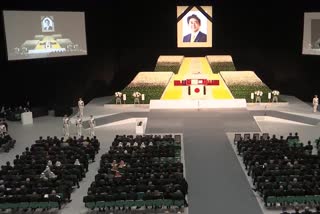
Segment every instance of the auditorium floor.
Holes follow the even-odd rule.
[[[248,109],[236,110],[217,109],[185,110],[156,111],[156,110],[149,111],[146,105],[125,107],[117,106],[104,107],[103,105],[109,98],[97,98],[85,106],[85,116],[93,114],[96,118],[97,123],[96,134],[101,143],[101,149],[96,157],[96,162],[90,164],[86,178],[80,183],[80,188],[75,190],[71,195],[72,202],[68,204],[58,211],[44,212],[37,211],[36,213],[57,213],[61,214],[90,213],[84,206],[82,199],[98,170],[100,157],[107,151],[116,134],[135,134],[135,120],[127,120],[131,118],[148,118],[146,133],[182,133],[183,137],[186,177],[189,184],[189,193],[188,197],[189,207],[186,213],[211,213],[215,211],[219,213],[277,214],[279,210],[267,210],[261,205],[260,200],[251,189],[252,185],[243,170],[241,162],[235,154],[232,141],[235,132],[267,132],[279,135],[286,135],[290,132],[298,132],[303,141],[312,140],[320,136],[318,121],[320,113],[311,114],[311,106],[289,96],[289,105],[279,107],[268,105],[267,109],[262,105],[250,105]],[[20,122],[9,122],[9,132],[17,142],[15,148],[8,153],[0,153],[0,164],[4,165],[6,161],[13,161],[15,156],[22,153],[27,146],[31,146],[39,136],[62,136],[62,117],[44,116],[46,117],[34,118],[34,124],[22,126]],[[75,135],[75,129],[71,127],[71,132]],[[282,119],[272,120],[275,116]],[[266,121],[265,116],[271,116]],[[139,211],[134,213],[142,213],[145,211]],[[86,129],[85,135],[89,134]]]

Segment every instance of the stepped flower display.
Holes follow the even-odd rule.
[[[162,55],[158,57],[157,63],[155,69],[155,71],[170,71],[177,74],[180,67],[184,58],[184,56],[168,55],[169,56]]]
[[[148,87],[157,85],[158,86],[166,86],[168,83],[173,74],[172,72],[139,72],[136,77],[132,80],[129,86],[130,88],[135,87],[147,86]]]
[[[184,57],[185,56],[177,55],[161,55],[160,57],[159,55],[158,62],[161,63],[177,63],[181,64]]]
[[[235,71],[236,69],[234,65],[232,57],[229,55],[210,55],[206,56],[207,59],[213,72],[214,73],[218,73],[221,71]]]
[[[259,77],[252,71],[238,71],[234,72],[221,72],[221,74],[224,80],[228,86],[238,85],[253,86],[257,86],[255,87],[261,86],[265,86],[265,85]]]
[[[263,83],[261,79],[252,71],[227,71],[223,72],[220,72],[221,75],[226,84],[235,98],[239,99],[240,98],[245,98],[247,102],[249,102],[257,96],[253,93],[256,91],[262,91],[264,95],[265,94],[271,93],[271,91],[269,87]],[[260,95],[262,101],[266,102],[268,97],[264,96]],[[251,92],[253,97],[251,99]]]

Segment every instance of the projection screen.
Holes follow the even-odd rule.
[[[8,60],[16,60],[40,58],[53,57],[73,56],[80,55],[87,55],[86,35],[85,26],[85,16],[84,12],[67,12],[45,11],[12,11],[6,10],[3,11],[5,31],[7,51]]]
[[[320,13],[318,12],[314,12],[310,13],[304,13],[304,23],[303,42],[303,49],[302,53],[308,55],[320,55]]]

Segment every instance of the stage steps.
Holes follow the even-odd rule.
[[[207,59],[204,57],[185,57],[180,67],[178,74],[174,75],[171,79],[166,88],[160,100],[171,100],[192,99],[190,100],[197,99],[234,99],[230,91],[226,85],[220,74],[214,74]],[[220,86],[206,86],[207,91],[205,96],[202,92],[197,94],[191,92],[191,95],[188,94],[188,86],[174,86],[174,80],[185,80],[187,79],[202,79],[215,80],[219,80]]]

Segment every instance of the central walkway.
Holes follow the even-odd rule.
[[[220,74],[213,73],[209,63],[206,57],[185,57],[180,67],[179,72],[172,77],[161,99],[167,100],[194,99],[233,99],[232,95],[225,83]],[[189,96],[187,86],[174,86],[174,80],[182,81],[187,79],[196,80],[200,79],[215,80],[219,80],[219,85],[213,86],[206,86],[207,90],[205,95],[202,93],[196,93],[192,92]],[[194,87],[198,85],[192,84]]]
[[[260,131],[253,118],[247,110],[234,110],[184,110],[168,111],[160,110],[156,111],[152,110],[149,115],[146,133],[167,133],[171,132],[178,133],[183,133],[183,137],[186,167],[186,177],[189,184],[189,192],[188,197],[190,214],[205,213],[234,213],[261,214],[262,212],[256,199],[236,157],[225,133],[226,132]]]

